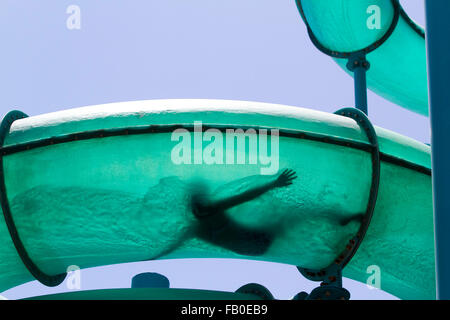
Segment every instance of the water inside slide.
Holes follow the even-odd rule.
[[[316,269],[324,268],[332,262],[358,230],[360,222],[357,218],[366,208],[370,191],[371,159],[366,135],[352,119],[301,108],[246,102],[203,100],[166,100],[125,103],[76,109],[18,120],[14,122],[6,138],[5,147],[26,146],[3,156],[4,174],[7,197],[18,233],[32,261],[47,274],[62,274],[70,264],[85,267],[154,259],[205,257],[239,258],[278,262]],[[378,265],[383,273],[382,289],[403,299],[435,299],[433,230],[430,151],[428,146],[381,128],[376,128],[381,154],[380,188],[373,218],[362,245],[344,271],[345,276],[362,282],[366,282],[368,266]],[[305,21],[320,44],[336,55],[336,61],[345,69],[346,59],[338,56],[370,47],[377,42],[382,44],[366,55],[371,64],[367,82],[372,90],[400,105],[418,113],[427,114],[427,95],[425,45],[422,30],[410,21],[395,1],[384,0],[304,0],[298,2]],[[230,198],[257,186],[270,185],[279,175],[260,174],[269,164],[258,161],[254,165],[206,164],[179,165],[170,157],[176,145],[170,129],[199,121],[211,128],[260,128],[280,130],[277,168],[294,170],[298,178],[290,185],[270,189],[263,195],[224,210],[217,222],[200,219],[193,213],[192,198],[202,189],[202,196],[217,201]],[[0,223],[0,292],[33,279],[17,253],[5,224]],[[71,135],[95,131],[128,129],[132,133],[67,141],[63,139]],[[381,29],[368,29],[366,9],[372,5],[378,6],[382,12]],[[234,153],[258,160],[259,153],[250,147],[240,150],[234,144]],[[140,129],[150,124],[167,130],[141,133]],[[192,157],[199,149],[193,140],[189,148]],[[62,138],[63,143],[49,143],[54,138]],[[274,142],[268,138],[269,149],[273,150]],[[263,136],[258,131],[258,143]]]

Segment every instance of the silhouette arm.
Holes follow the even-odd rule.
[[[292,184],[292,181],[297,178],[296,174],[293,170],[287,169],[274,179],[264,184],[252,187],[245,191],[239,194],[234,195],[208,204],[209,209],[213,212],[216,211],[223,211],[238,205],[252,200],[262,195],[268,191],[275,188],[284,187]]]

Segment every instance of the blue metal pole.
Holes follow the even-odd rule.
[[[132,288],[168,288],[170,287],[170,283],[167,277],[157,273],[140,273],[142,274],[135,275],[132,279],[131,289]]]
[[[361,111],[368,115],[367,90],[366,73],[370,66],[369,62],[365,59],[365,54],[359,52],[352,55],[349,59],[347,64],[347,68],[354,73],[354,85],[355,103],[355,107]]]
[[[449,37],[450,31],[450,0],[426,0],[426,29],[427,47],[429,90],[430,116],[432,132],[432,156],[433,178],[434,208],[435,243],[436,257],[437,300],[450,300],[450,87],[450,41]]]

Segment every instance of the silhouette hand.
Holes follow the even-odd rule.
[[[296,173],[296,172],[290,169],[285,169],[278,177],[275,181],[274,183],[275,187],[283,187],[291,185],[296,178],[297,178]]]

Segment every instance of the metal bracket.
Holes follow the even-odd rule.
[[[377,136],[374,128],[367,116],[360,110],[353,108],[344,108],[335,113],[339,115],[351,118],[356,121],[361,128],[365,133],[371,146],[372,174],[372,179],[369,197],[367,207],[360,227],[356,235],[349,241],[344,250],[334,261],[330,266],[320,270],[316,270],[297,267],[301,274],[308,279],[314,281],[321,281],[323,285],[335,286],[341,289],[342,285],[342,271],[355,254],[364,238],[371,221],[375,207],[377,198],[380,178],[380,154]]]
[[[355,103],[355,107],[363,112],[367,115],[368,114],[367,91],[367,85],[366,74],[370,67],[370,63],[366,59],[366,54],[362,52],[358,52],[351,55],[348,60],[347,67],[350,71],[354,73],[354,87]]]
[[[36,280],[45,285],[51,287],[57,286],[63,282],[66,276],[66,273],[53,276],[48,275],[41,270],[39,268],[32,260],[28,254],[21,240],[12,216],[7,195],[4,170],[4,155],[3,151],[0,155],[0,200],[5,221],[13,243],[22,261],[29,272],[33,275]],[[5,142],[7,136],[14,121],[28,117],[26,114],[20,111],[11,111],[3,119],[0,126],[0,148],[2,148]]]

